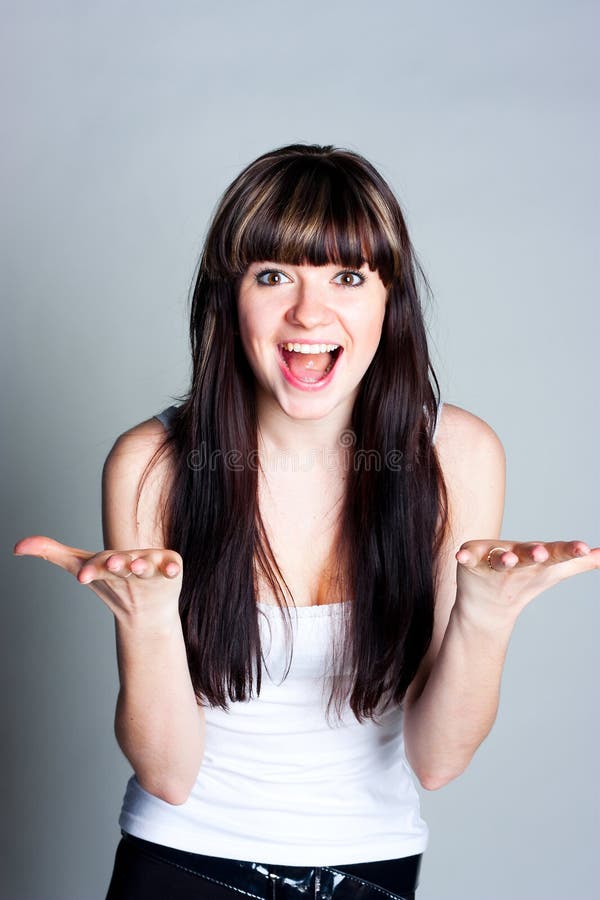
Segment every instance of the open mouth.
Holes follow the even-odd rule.
[[[298,349],[302,345],[285,343],[278,346],[280,357],[285,368],[296,380],[308,384],[320,382],[332,371],[339,357],[344,350],[340,345],[325,344],[317,345],[304,351],[297,349],[290,349],[293,345]]]

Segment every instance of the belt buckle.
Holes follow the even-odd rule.
[[[314,892],[313,896],[314,900],[320,900],[321,896],[321,891],[322,867],[312,867],[312,873],[314,873]],[[280,876],[280,875],[275,872],[269,871],[268,876],[271,882],[271,900],[277,900],[277,886]]]

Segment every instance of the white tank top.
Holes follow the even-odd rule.
[[[332,640],[342,619],[343,605],[339,603],[290,609],[294,652],[288,674],[283,678],[289,661],[285,625],[278,606],[260,603],[259,618],[264,661],[261,693],[246,702],[231,702],[228,712],[207,706],[205,754],[191,794],[184,804],[173,806],[146,792],[133,776],[128,783],[119,821],[122,830],[144,839],[191,852],[269,864],[309,866],[340,865],[396,858],[424,852],[429,830],[420,816],[418,794],[404,750],[401,707],[394,705],[379,715],[379,725],[369,719],[359,724],[348,706],[341,720],[325,716],[331,685],[329,670]]]

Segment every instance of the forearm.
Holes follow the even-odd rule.
[[[439,788],[463,772],[478,747],[490,731],[497,713],[503,665],[515,620],[514,614],[478,615],[476,603],[464,604],[457,598],[436,660],[422,693],[405,712],[405,743],[407,758],[423,786],[429,789]]]
[[[203,755],[205,721],[203,712],[197,703],[190,677],[180,620],[176,617],[172,620],[155,623],[116,619],[116,632],[120,687],[115,719],[115,733],[120,747],[131,764],[142,787],[150,793],[172,804],[185,802],[198,773]]]

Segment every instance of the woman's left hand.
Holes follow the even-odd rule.
[[[600,568],[600,547],[592,549],[584,541],[526,542],[514,542],[500,538],[496,540],[471,540],[463,543],[455,555],[457,562],[457,603],[470,605],[474,603],[479,611],[486,609],[493,615],[497,613],[503,617],[507,614],[516,616],[536,596],[561,581],[580,573]]]

